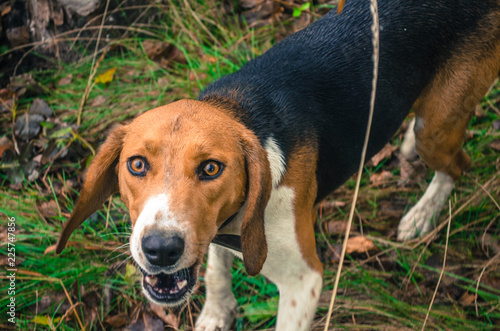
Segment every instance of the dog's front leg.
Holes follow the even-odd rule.
[[[211,244],[209,248],[207,267],[205,275],[206,291],[206,301],[201,313],[196,323],[195,331],[222,331],[229,330],[233,320],[237,303],[231,288],[231,279],[232,281],[231,268],[234,255],[228,250],[216,245]]]
[[[309,330],[314,317],[322,286],[322,266],[317,256],[316,251],[313,223],[313,214],[309,205],[301,206],[297,203],[297,195],[298,189],[283,186],[273,191],[266,213],[266,236],[268,248],[268,255],[262,273],[277,285],[280,295],[276,331],[302,331]]]

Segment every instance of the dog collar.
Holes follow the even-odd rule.
[[[239,235],[223,234],[217,234],[212,241],[212,243],[240,252],[242,251],[241,246],[241,238]],[[237,214],[234,214],[225,221],[219,228],[219,230],[223,229],[225,227],[232,221],[233,221]]]

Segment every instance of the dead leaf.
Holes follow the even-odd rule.
[[[95,78],[95,83],[104,83],[102,84],[108,83],[112,81],[115,73],[116,71],[116,67],[113,68],[108,70],[102,74]]]
[[[164,307],[150,302],[150,307],[153,312],[167,325],[170,326],[175,329],[178,329],[180,321],[178,317],[170,311],[169,314],[166,314],[165,309]]]
[[[91,106],[94,107],[99,107],[103,105],[104,105],[107,100],[104,96],[100,95],[93,99]]]
[[[488,145],[491,148],[495,150],[500,151],[500,140],[496,139],[498,140],[495,140]]]
[[[130,319],[127,313],[126,312],[122,312],[118,314],[113,316],[106,316],[104,320],[104,323],[116,328],[122,327],[126,325],[129,321]]]
[[[340,0],[337,6],[337,14],[341,14],[342,11],[344,7],[345,3],[346,0]]]
[[[500,130],[500,120],[496,121],[494,121],[492,125],[493,129],[496,130]]]
[[[327,223],[327,230],[328,234],[344,234],[347,226],[347,222],[345,221],[332,220]]]
[[[6,6],[8,7],[5,7],[2,11],[0,15],[3,16],[4,16],[10,13],[11,11],[11,6]]]
[[[53,115],[53,111],[49,105],[44,101],[38,98],[37,98],[35,99],[34,99],[30,107],[29,112],[31,114],[37,114],[43,116],[44,118],[48,118],[52,116]]]
[[[460,305],[465,306],[463,307],[471,305],[475,300],[475,295],[467,291],[462,294],[458,301]]]
[[[398,147],[390,144],[386,144],[383,149],[371,158],[371,161],[372,165],[376,167],[381,161],[392,156],[392,154]]]
[[[3,154],[6,150],[10,150],[11,149],[13,145],[11,141],[6,137],[2,137],[1,139],[0,137],[0,158],[1,158]]]
[[[57,203],[54,199],[49,201],[45,201],[40,203],[38,207],[39,210],[43,217],[51,217],[59,215],[59,208]]]
[[[149,58],[154,61],[160,63],[161,66],[165,68],[172,62],[186,64],[187,62],[183,52],[179,48],[172,44],[164,42],[149,40],[144,40],[142,43],[144,50]]]
[[[152,331],[163,331],[164,327],[163,323],[160,319],[155,316],[153,316],[147,312],[144,312],[141,317],[129,324],[125,329],[127,331],[141,331],[145,330]]]
[[[358,237],[353,237],[349,238],[347,244],[346,253],[350,254],[353,253],[364,253],[368,251],[376,249],[376,247],[373,242],[373,241],[363,236],[356,236]]]
[[[71,73],[65,77],[61,78],[58,82],[57,85],[60,86],[68,85],[72,83],[72,75]]]
[[[391,172],[389,171],[384,170],[380,173],[375,173],[370,176],[370,182],[371,182],[373,186],[380,186],[384,184],[388,183],[393,176]]]

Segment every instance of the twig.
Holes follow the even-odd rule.
[[[101,37],[103,28],[107,13],[109,5],[110,0],[107,0],[101,23],[99,30],[95,49],[89,77],[86,88],[82,97],[79,108],[77,118],[77,126],[80,126],[83,107],[90,93],[91,87],[93,86],[92,81],[97,71],[96,60],[97,53]],[[104,52],[102,56],[105,54]]]
[[[493,262],[500,258],[500,252],[494,256],[494,257],[489,260],[483,268],[477,280],[475,297],[474,302],[475,302],[475,306],[476,316],[479,317],[478,310],[478,305],[477,300],[478,296],[477,294],[479,287],[481,279],[485,271],[489,266],[493,264]]]
[[[442,268],[433,296],[426,315],[423,325],[421,330],[423,331],[424,330],[433,304],[444,273],[445,268],[446,264],[448,245],[449,242],[450,228],[452,216],[451,211],[451,200],[449,200],[449,214],[446,239],[445,248],[445,249]]]
[[[373,21],[371,28],[373,35],[372,41],[373,49],[373,72],[372,87],[370,103],[370,109],[363,147],[357,177],[353,200],[351,207],[340,258],[331,299],[324,330],[327,331],[329,326],[337,292],[347,247],[347,244],[351,228],[362,175],[364,166],[373,117],[375,104],[375,100],[378,76],[379,54],[379,24],[378,5],[377,0],[370,0],[370,10],[372,15]]]

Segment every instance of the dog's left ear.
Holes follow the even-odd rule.
[[[251,276],[257,275],[261,270],[266,259],[267,255],[267,244],[265,235],[264,220],[264,212],[271,194],[272,184],[269,161],[265,150],[260,143],[257,137],[252,132],[247,132],[242,139],[242,143],[246,158],[248,189],[246,200],[246,207],[243,217],[241,236],[241,243],[243,259],[246,271]]]
[[[126,131],[126,126],[119,126],[111,132],[93,160],[86,174],[82,190],[69,220],[65,223],[56,246],[56,253],[58,254],[62,252],[72,232],[103,204],[111,195],[119,190],[118,183],[118,177],[115,169],[121,152]]]

